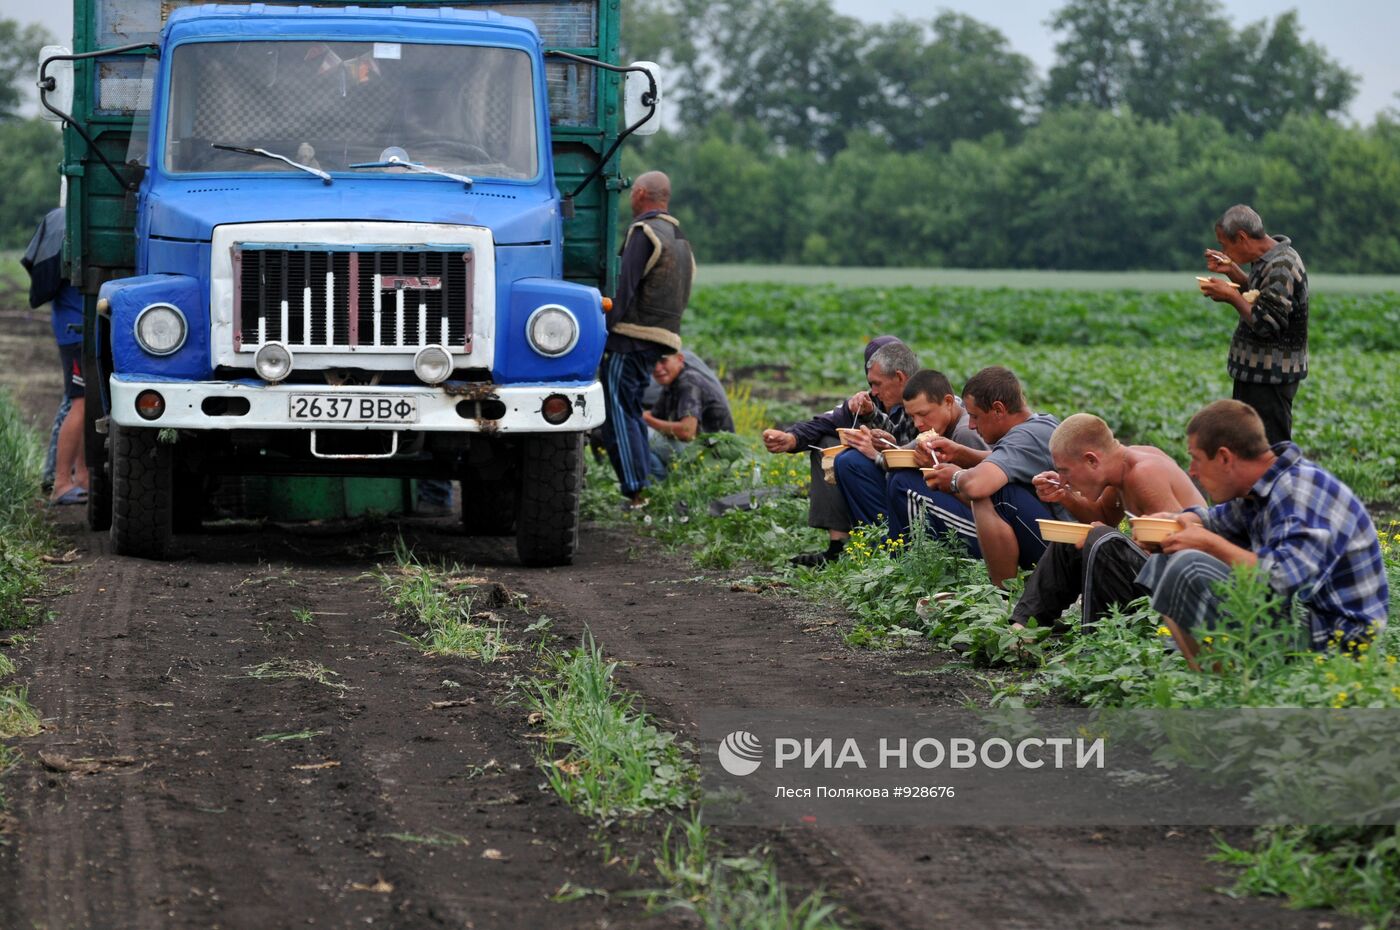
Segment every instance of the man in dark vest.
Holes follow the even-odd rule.
[[[662,356],[681,350],[680,322],[689,299],[695,271],[694,256],[677,220],[667,213],[670,195],[670,180],[663,172],[649,171],[636,178],[631,189],[631,207],[634,220],[625,238],[617,287],[607,321],[609,331],[601,368],[607,419],[603,431],[604,443],[616,473],[627,509],[644,506],[649,467],[649,447],[641,400],[655,364]]]

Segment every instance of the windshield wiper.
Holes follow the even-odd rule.
[[[248,148],[216,143],[210,143],[213,148],[223,150],[281,161],[291,166],[309,173],[319,178],[328,186],[332,183],[332,176],[324,171],[295,161],[283,155],[271,152],[261,148]]]
[[[384,161],[351,164],[347,167],[352,169],[371,168],[403,168],[416,173],[423,173],[442,177],[461,182],[465,188],[469,188],[474,184],[474,180],[469,177],[444,171],[402,159],[396,156],[391,156]]]

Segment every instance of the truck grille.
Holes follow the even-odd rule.
[[[441,344],[454,351],[471,351],[473,253],[468,247],[451,250],[407,249],[376,251],[274,244],[242,243],[233,247],[235,351],[252,351],[266,342],[278,341],[294,348],[322,351],[341,349],[413,349],[430,344]]]

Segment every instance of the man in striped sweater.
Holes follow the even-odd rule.
[[[1300,383],[1308,374],[1308,324],[1309,290],[1307,270],[1288,237],[1267,235],[1260,217],[1251,207],[1241,204],[1227,209],[1216,224],[1215,234],[1221,248],[1205,250],[1208,270],[1224,274],[1229,280],[1213,279],[1201,283],[1203,295],[1234,308],[1239,318],[1231,343],[1227,366],[1234,383],[1233,398],[1251,406],[1260,414],[1270,444],[1291,440],[1292,404]],[[1248,275],[1240,266],[1250,264]]]

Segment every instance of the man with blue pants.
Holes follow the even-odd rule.
[[[1048,441],[1060,420],[1052,415],[1034,413],[1026,403],[1018,378],[1003,366],[983,368],[968,381],[962,394],[970,425],[990,447],[989,451],[975,450],[940,435],[927,445],[940,463],[925,480],[916,472],[898,474],[891,482],[891,532],[922,516],[935,536],[955,533],[974,557],[984,559],[992,583],[1001,586],[1021,568],[1033,568],[1046,548],[1036,519],[1069,519],[1060,505],[1041,502],[1031,483],[1036,475],[1054,469]]]
[[[649,477],[650,450],[641,401],[655,365],[662,356],[681,350],[680,323],[689,298],[696,268],[691,248],[678,223],[668,212],[671,182],[663,172],[649,171],[634,180],[630,200],[634,219],[624,242],[618,283],[607,321],[609,333],[600,370],[607,418],[602,431],[603,442],[618,478],[626,510],[644,506]]]
[[[976,450],[986,450],[986,446],[977,433],[968,426],[968,415],[953,391],[946,375],[934,369],[918,369],[907,379],[902,392],[902,410],[913,426],[902,435],[911,437],[901,447],[915,450],[916,465],[927,466],[934,464],[929,452],[920,446],[914,434],[930,431]],[[839,487],[847,504],[853,522],[871,524],[888,515],[892,538],[903,535],[909,521],[901,514],[891,512],[889,482],[899,475],[899,471],[885,472],[883,450],[876,442],[874,432],[849,440],[852,449],[837,456],[835,464]],[[902,438],[890,433],[890,440]]]

